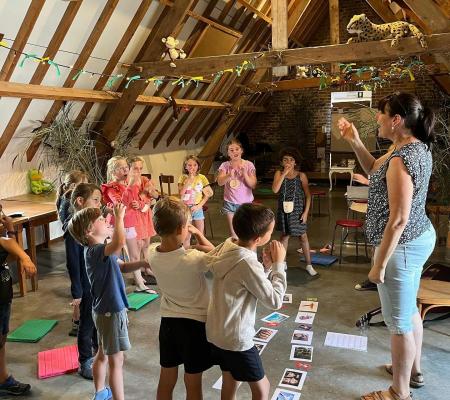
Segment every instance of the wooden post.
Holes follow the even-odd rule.
[[[330,44],[339,44],[339,0],[329,0],[329,6],[330,28]],[[331,73],[339,73],[340,70],[338,64],[331,64]]]
[[[282,50],[288,48],[288,31],[287,27],[288,21],[288,13],[287,0],[271,0],[272,10],[272,45],[274,50]],[[277,66],[272,69],[273,73],[273,76],[280,77],[288,75],[288,66]]]

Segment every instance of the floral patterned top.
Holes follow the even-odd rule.
[[[401,236],[398,244],[405,244],[417,238],[429,228],[431,223],[425,212],[425,206],[429,182],[432,170],[432,157],[431,152],[423,142],[415,142],[403,146],[399,150],[395,150],[374,174],[370,176],[366,228],[366,234],[369,242],[373,245],[379,245],[381,241],[390,214],[386,178],[386,174],[390,160],[394,157],[401,157],[410,176],[411,176],[413,184],[413,194],[410,215],[406,226]]]

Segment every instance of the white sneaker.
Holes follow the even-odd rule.
[[[314,276],[318,274],[318,272],[314,269],[312,265],[307,265],[306,268],[305,268],[308,273],[312,276]]]

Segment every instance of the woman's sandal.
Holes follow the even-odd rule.
[[[425,382],[424,383],[424,378],[422,373],[417,373],[413,375],[411,375],[410,382],[410,387],[415,388],[420,388],[424,386]],[[388,373],[392,375],[393,374],[392,370],[392,366],[391,364],[387,364],[386,363],[385,368]]]
[[[412,395],[410,394],[409,396],[402,398],[391,388],[393,387],[389,387],[388,391],[390,395],[390,398],[386,397],[383,393],[386,391],[377,391],[364,395],[360,397],[360,400],[392,400],[390,399],[397,400],[412,400]]]

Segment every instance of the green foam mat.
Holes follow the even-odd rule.
[[[33,343],[37,342],[43,338],[47,333],[51,331],[58,322],[57,320],[42,320],[39,319],[35,320],[29,320],[25,322],[20,326],[13,331],[9,333],[7,337],[7,341],[14,342],[22,342]]]
[[[134,293],[127,294],[127,297],[129,305],[128,309],[133,311],[137,311],[138,310],[147,304],[159,297],[158,294],[138,293]]]

